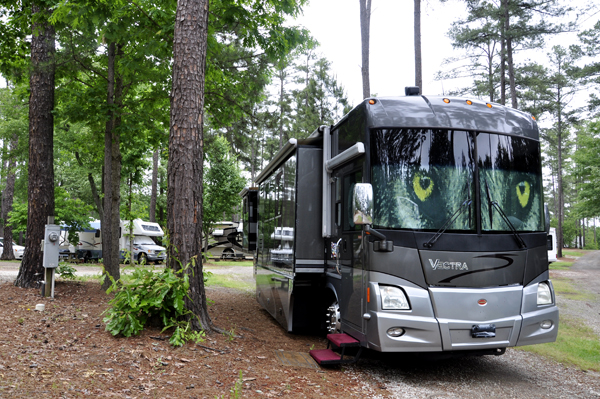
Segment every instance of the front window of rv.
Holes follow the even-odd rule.
[[[477,137],[478,161],[481,198],[481,210],[482,228],[484,232],[508,231],[512,230],[511,226],[518,231],[544,231],[540,151],[539,142],[530,139],[492,134],[479,133]]]
[[[467,132],[444,129],[419,129],[397,128],[395,129],[372,129],[371,134],[371,153],[372,173],[371,177],[374,193],[374,227],[378,228],[432,230],[438,230],[448,223],[446,230],[465,231],[475,230],[474,181],[474,146],[473,135]]]

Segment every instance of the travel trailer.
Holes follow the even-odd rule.
[[[164,232],[158,223],[144,221],[141,219],[135,219],[131,222],[122,220],[120,223],[119,240],[120,258],[128,260],[132,258],[139,262],[151,262],[160,263],[165,261],[166,257],[166,248],[156,244],[152,237],[157,238],[164,236]],[[62,257],[69,257],[83,260],[85,263],[94,260],[98,260],[102,258],[102,234],[101,225],[99,220],[90,221],[90,228],[79,232],[78,233],[79,240],[77,244],[69,243],[65,228],[61,229],[61,236],[60,253]]]
[[[207,256],[212,258],[229,259],[244,259],[246,255],[243,251],[241,240],[243,228],[243,224],[241,223],[228,221],[221,221],[214,224],[207,248]]]
[[[508,347],[556,341],[559,318],[552,283],[549,277],[546,241],[549,220],[543,203],[542,168],[538,127],[531,115],[493,103],[472,99],[418,95],[418,88],[408,88],[406,97],[366,99],[333,126],[322,126],[306,139],[290,139],[249,187],[242,191],[245,233],[244,246],[255,254],[256,299],[288,332],[326,331],[334,348],[353,346],[384,352],[440,352],[502,355]],[[310,352],[320,364],[334,364],[349,361],[328,348]]]

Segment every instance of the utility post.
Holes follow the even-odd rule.
[[[45,282],[44,297],[54,297],[55,270],[58,266],[59,260],[59,249],[60,227],[54,223],[54,216],[48,216],[48,223],[45,227],[44,239],[42,243],[43,255],[43,266],[45,269]]]

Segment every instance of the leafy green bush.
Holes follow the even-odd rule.
[[[105,312],[106,316],[103,320],[106,324],[106,330],[115,336],[120,334],[126,337],[139,334],[150,320],[158,319],[163,327],[163,331],[175,328],[169,342],[175,346],[180,346],[190,340],[197,342],[203,341],[204,333],[192,330],[188,319],[195,316],[185,308],[184,303],[189,287],[189,278],[183,269],[176,272],[169,268],[165,268],[159,271],[152,269],[136,269],[135,269],[128,283],[114,282],[107,292],[108,293],[115,291],[117,295],[109,302],[110,306]]]
[[[56,269],[56,273],[60,275],[61,277],[62,278],[70,280],[74,280],[76,277],[75,272],[76,274],[76,269],[71,266],[71,265],[65,262],[60,262],[58,268]]]

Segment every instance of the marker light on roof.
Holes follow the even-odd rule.
[[[536,120],[535,116],[531,115],[533,116],[531,116],[533,120]]]
[[[466,100],[466,102],[468,105],[472,105],[473,104],[471,100]]]
[[[444,97],[443,102],[447,104],[450,103],[450,99],[446,98],[445,99]]]
[[[369,104],[373,105],[377,102],[376,101],[375,99],[371,99],[367,102],[369,102]]]
[[[486,104],[488,108],[492,108],[492,104],[488,103],[486,103]]]

